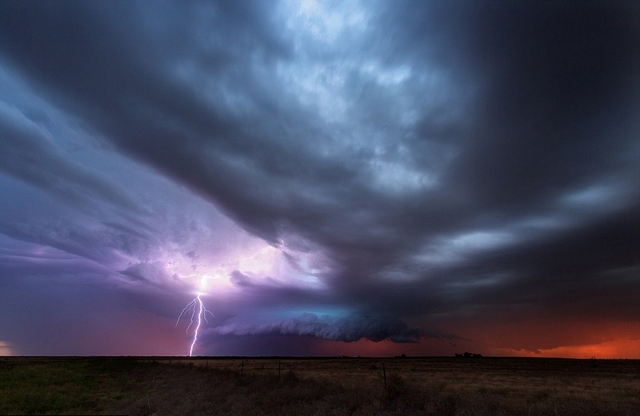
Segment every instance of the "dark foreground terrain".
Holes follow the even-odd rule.
[[[478,358],[397,358],[393,359],[341,358],[328,359],[158,358],[122,357],[70,358],[0,357],[0,414],[50,414],[217,415],[475,415],[640,415],[640,360],[589,360]]]

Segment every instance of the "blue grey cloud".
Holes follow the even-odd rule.
[[[84,262],[107,287],[117,287],[132,306],[163,318],[197,293],[206,293],[219,320],[209,330],[232,334],[308,335],[331,340],[416,341],[431,333],[459,334],[498,315],[526,319],[635,322],[640,219],[640,66],[639,7],[630,1],[556,2],[299,2],[226,2],[5,2],[0,5],[0,114],[0,274],[27,282],[43,274],[75,274],[59,260]],[[259,318],[274,310],[311,312],[325,308],[348,310],[350,315],[274,321],[265,328]],[[140,298],[154,295],[170,297],[163,306]],[[545,340],[545,348],[566,342]]]

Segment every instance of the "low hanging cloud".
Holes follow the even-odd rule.
[[[385,340],[400,343],[414,343],[419,341],[420,337],[419,330],[411,328],[399,319],[390,317],[334,317],[327,315],[317,315],[309,313],[304,313],[298,316],[280,320],[264,321],[260,318],[247,322],[240,319],[231,318],[222,324],[207,330],[205,334],[228,335],[294,335],[309,336],[336,341],[353,342],[363,339],[379,342]]]

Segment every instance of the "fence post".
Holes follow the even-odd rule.
[[[387,385],[386,370],[385,365],[386,364],[382,363],[383,373],[384,386],[385,390],[387,389]]]

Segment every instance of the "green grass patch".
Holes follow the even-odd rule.
[[[135,372],[144,371],[145,364],[129,360],[104,358],[98,359],[37,359],[22,359],[18,362],[0,364],[0,414],[67,414],[100,413],[107,406],[116,401],[128,398],[136,388]]]

